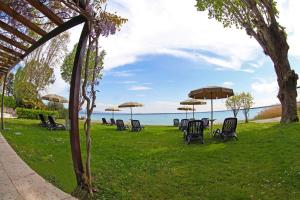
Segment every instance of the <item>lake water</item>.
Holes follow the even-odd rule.
[[[148,125],[172,125],[175,118],[182,119],[186,118],[186,117],[185,113],[148,113],[146,114],[133,114],[133,119],[135,119],[140,120],[141,124]],[[223,122],[224,119],[228,117],[232,117],[233,116],[233,112],[228,110],[224,111],[215,111],[214,113],[214,117],[216,120],[216,122]],[[105,117],[108,122],[111,117],[112,119],[112,114],[110,113],[94,113],[92,116],[92,120],[102,121],[100,120]],[[117,119],[121,119],[125,121],[129,121],[130,119],[130,114],[120,113],[115,113],[114,118]],[[195,112],[195,118],[198,119],[205,118],[210,118],[210,112]],[[252,108],[249,113],[249,119],[253,119],[257,114],[265,108]],[[241,110],[238,115],[238,119],[240,120],[244,120],[244,116],[242,110]],[[192,113],[188,113],[188,118],[192,118]]]

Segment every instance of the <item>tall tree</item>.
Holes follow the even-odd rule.
[[[242,107],[245,118],[245,123],[248,123],[249,115],[250,108],[254,105],[252,104],[254,104],[252,95],[250,93],[246,93],[244,92],[239,95],[239,96],[241,104],[241,108]]]
[[[54,83],[55,79],[54,74],[54,68],[59,65],[63,57],[67,51],[67,45],[69,41],[69,35],[67,32],[58,36],[38,49],[28,56],[26,60],[23,68],[19,68],[16,75],[14,86],[14,96],[18,101],[22,100],[29,100],[34,102],[40,105],[40,95],[41,91],[45,90],[49,85]]]
[[[7,77],[6,88],[6,95],[8,96],[12,96],[13,94],[13,89],[14,79],[14,75],[13,73],[9,73]]]
[[[227,109],[231,109],[233,111],[234,117],[237,117],[238,112],[240,111],[241,105],[241,100],[240,95],[235,95],[233,96],[232,96],[228,98],[227,99],[225,103],[225,104],[227,108]]]
[[[296,102],[297,92],[296,88],[298,77],[294,70],[291,69],[288,57],[289,46],[287,42],[287,35],[284,27],[277,22],[279,12],[276,5],[276,1],[272,0],[234,0],[236,1],[228,0],[196,0],[197,2],[196,6],[200,12],[207,10],[209,18],[214,18],[219,22],[223,23],[224,27],[228,27],[235,26],[240,29],[244,29],[248,35],[256,39],[257,41],[263,49],[264,53],[270,57],[274,64],[274,67],[276,72],[279,89],[278,96],[277,96],[281,103],[282,109],[282,114],[281,123],[286,123],[299,121],[297,113],[297,104]]]

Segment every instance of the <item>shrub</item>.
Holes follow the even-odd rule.
[[[18,107],[17,109],[16,107],[16,112],[18,116],[18,118],[34,119],[38,119],[38,114],[42,114],[46,116],[50,115],[56,117],[60,116],[58,115],[60,114],[56,111],[39,110],[34,109],[30,109],[22,108]]]
[[[4,96],[4,107],[11,108],[15,109],[16,107],[16,99],[15,101],[14,97],[10,96]],[[0,106],[2,103],[2,99],[0,96]]]

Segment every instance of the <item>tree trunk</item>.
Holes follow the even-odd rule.
[[[282,109],[281,123],[283,123],[298,122],[299,120],[297,113],[297,100],[296,102],[297,94],[297,83],[298,75],[293,71],[295,70],[289,70],[288,72],[284,74],[281,80],[278,79],[279,90],[278,95],[278,99],[279,99],[281,103]]]
[[[297,113],[297,84],[298,76],[295,71],[291,69],[290,64],[288,58],[288,54],[289,46],[287,42],[286,33],[278,28],[275,24],[274,26],[270,26],[270,28],[264,36],[267,42],[267,46],[263,49],[267,50],[266,54],[270,56],[274,64],[274,66],[277,76],[277,80],[279,88],[278,98],[281,103],[282,110],[281,123],[299,122],[299,119]]]
[[[243,110],[244,112],[245,120],[245,124],[246,123],[250,122],[248,120],[248,114],[249,110],[245,109]]]

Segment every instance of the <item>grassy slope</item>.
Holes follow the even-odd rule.
[[[92,170],[95,178],[94,182],[96,186],[100,187],[102,192],[97,194],[96,198],[111,199],[200,199],[249,199],[297,199],[300,195],[300,125],[296,124],[285,126],[274,124],[250,124],[238,124],[239,142],[232,141],[225,143],[214,141],[206,138],[206,145],[197,144],[185,145],[182,140],[182,134],[173,127],[160,127],[156,126],[148,127],[140,134],[125,132],[118,132],[112,127],[97,125],[93,126],[92,147]],[[62,131],[50,132],[38,127],[36,121],[10,120],[7,126],[11,129],[4,132],[5,137],[27,163],[41,175],[55,184],[62,189],[68,192],[72,191],[75,183],[70,155],[69,140],[68,133]],[[21,135],[15,135],[14,132],[21,132]]]

